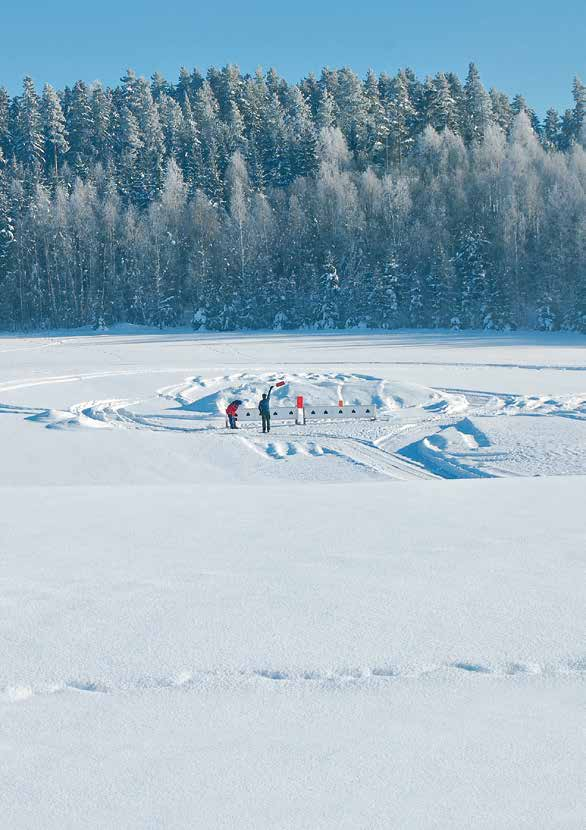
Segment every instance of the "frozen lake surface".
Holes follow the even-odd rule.
[[[586,821],[584,744],[586,484],[586,337],[561,334],[451,334],[432,332],[212,335],[149,332],[127,327],[110,333],[0,338],[0,434],[2,461],[0,524],[0,699],[3,820],[9,828],[327,828],[581,828]],[[377,420],[312,418],[305,426],[275,422],[269,436],[250,423],[235,434],[224,429],[224,406],[235,397],[251,407],[274,379],[286,380],[272,400],[289,407],[301,393],[308,404],[377,406]]]

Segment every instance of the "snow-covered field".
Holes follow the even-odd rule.
[[[10,828],[261,828],[322,830],[349,828],[585,828],[585,758],[586,338],[572,335],[439,333],[194,335],[188,332],[157,334],[128,329],[108,334],[0,339],[0,440],[3,454],[0,502],[0,826]],[[287,382],[273,394],[275,405],[292,407],[301,393],[309,406],[306,426],[276,422],[268,437],[252,422],[236,433],[225,430],[223,409],[236,396],[250,407],[276,377]],[[323,417],[323,410],[339,402],[377,407],[377,420]]]

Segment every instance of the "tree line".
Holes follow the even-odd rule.
[[[586,86],[576,77],[572,88],[574,106],[561,115],[550,108],[542,122],[523,97],[486,90],[473,63],[463,84],[455,74],[441,72],[422,81],[409,69],[360,78],[350,69],[325,70],[294,85],[271,70],[243,76],[236,66],[209,69],[206,75],[182,69],[176,84],[156,73],[149,82],[129,70],[114,89],[80,81],[59,91],[46,84],[40,94],[28,76],[19,95],[12,97],[0,86],[0,327],[14,330],[92,325],[100,328],[119,321],[225,330],[248,328],[440,327],[502,329],[523,326],[586,331]]]

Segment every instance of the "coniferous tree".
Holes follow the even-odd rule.
[[[288,150],[288,140],[284,114],[279,98],[276,93],[270,93],[266,99],[263,116],[263,124],[258,137],[257,146],[261,154],[263,168],[267,185],[280,186],[287,184],[291,179],[290,156]]]
[[[327,88],[323,88],[320,95],[318,105],[316,119],[316,126],[318,131],[325,128],[333,128],[336,124],[336,110],[335,103]]]
[[[193,113],[201,136],[201,163],[198,170],[199,179],[198,185],[212,200],[222,203],[224,197],[220,167],[219,146],[219,135],[220,131],[218,115],[218,103],[208,81],[204,81],[195,96]]]
[[[560,118],[550,109],[542,127],[521,95],[510,104],[506,96],[492,89],[482,122],[474,100],[488,100],[474,69],[464,89],[456,75],[440,73],[422,84],[408,68],[393,78],[371,72],[361,81],[350,69],[330,70],[290,86],[274,70],[248,77],[229,66],[206,73],[183,71],[176,85],[155,74],[149,83],[129,70],[115,89],[77,84],[58,93],[47,86],[40,100],[29,78],[16,99],[0,89],[0,313],[3,326],[107,325],[118,320],[176,325],[191,314],[195,325],[219,328],[371,325],[511,328],[517,325],[580,329],[584,324],[586,256],[586,128],[583,117],[583,86],[574,83],[575,106]]]
[[[151,92],[154,100],[159,102],[163,96],[172,96],[173,92],[172,86],[161,73],[155,72],[151,77]]]
[[[149,83],[144,79],[138,79],[134,84],[131,99],[131,110],[136,119],[141,142],[141,152],[137,161],[139,175],[142,183],[141,194],[137,196],[139,203],[145,205],[153,201],[159,193],[162,184],[164,157],[164,138],[157,107],[154,102]]]
[[[455,133],[458,129],[458,106],[447,78],[444,73],[439,73],[430,85],[427,100],[427,123],[435,129],[438,130],[448,129]]]
[[[321,278],[320,285],[317,323],[319,327],[325,329],[338,328],[340,321],[340,279],[335,265],[333,261],[331,253],[328,253],[323,274]]]
[[[59,98],[53,88],[48,84],[44,87],[42,99],[42,111],[46,141],[46,156],[53,168],[54,176],[57,177],[59,173],[59,159],[67,153],[69,148],[65,126],[65,119]]]
[[[560,128],[559,145],[560,149],[567,152],[575,142],[576,138],[575,127],[575,115],[573,110],[567,109],[562,116]]]
[[[357,75],[347,67],[337,73],[336,93],[335,97],[338,113],[337,123],[345,136],[349,147],[359,158],[364,156],[366,149],[367,138],[368,104],[363,85]]]
[[[143,196],[143,191],[139,166],[140,153],[143,145],[137,120],[128,106],[123,105],[120,115],[119,136],[120,143],[118,171],[119,188],[126,201],[139,202]]]
[[[3,163],[0,161],[0,274],[6,274],[9,270],[9,266],[10,250],[15,238],[15,227],[9,204],[7,181],[6,175],[3,169]]]
[[[586,118],[586,85],[577,77],[574,78],[572,91],[575,104],[573,112],[574,132],[575,140],[580,140],[583,126]]]
[[[469,141],[477,141],[481,140],[493,117],[491,98],[480,81],[480,77],[475,64],[471,63],[464,88],[465,118],[464,128],[465,132],[465,138]]]
[[[186,98],[182,108],[182,116],[179,133],[177,137],[178,143],[177,159],[185,180],[193,193],[202,185],[203,177],[200,172],[203,164],[203,158],[201,148],[201,138],[188,98]]]
[[[390,126],[387,113],[383,105],[381,98],[378,79],[373,71],[369,70],[364,84],[366,100],[365,141],[364,153],[366,162],[373,162],[377,164],[385,164],[385,149],[387,145]]]
[[[541,126],[538,117],[533,109],[531,109],[522,95],[516,95],[513,100],[511,105],[511,109],[513,116],[517,115],[521,112],[525,112],[528,116],[532,127],[535,133],[539,135],[541,131]]]
[[[105,167],[112,163],[114,147],[114,133],[119,127],[119,123],[115,119],[115,111],[113,107],[111,90],[104,90],[101,84],[97,83],[93,86],[90,99],[93,154]]]
[[[414,144],[414,133],[413,126],[416,119],[416,110],[411,98],[408,78],[405,72],[401,71],[394,78],[389,91],[390,95],[386,103],[388,110],[389,135],[392,157],[400,167],[402,162]]]
[[[486,326],[487,275],[485,260],[485,253],[486,241],[483,237],[482,229],[474,230],[466,229],[462,235],[455,258],[455,264],[459,276],[461,288],[461,308],[459,316],[461,325],[467,328],[480,328]]]
[[[549,150],[554,150],[558,148],[560,144],[560,121],[557,109],[551,108],[547,112],[544,122],[543,133],[544,146]]]
[[[368,300],[368,321],[374,327],[387,328],[395,328],[399,323],[398,310],[398,304],[396,290],[398,265],[395,259],[391,258],[382,269],[376,271],[373,278],[372,287]]]
[[[19,99],[15,99],[14,128],[14,144],[17,160],[23,164],[31,174],[33,183],[37,181],[40,177],[44,161],[44,141],[42,120],[40,106],[40,101],[31,78],[27,76],[23,82],[23,93]]]
[[[158,104],[160,117],[160,121],[164,142],[164,154],[167,159],[171,158],[178,159],[181,153],[181,135],[183,127],[183,113],[180,106],[176,100],[162,91],[158,99]]]
[[[4,87],[0,86],[0,157],[7,161],[10,154],[10,98],[7,91]]]
[[[317,135],[311,115],[311,110],[299,87],[295,86],[290,89],[287,116],[286,120],[288,136],[288,145],[289,159],[288,164],[292,178],[309,175],[317,169]]]
[[[492,122],[499,126],[507,135],[511,128],[514,113],[507,95],[492,88],[489,93],[492,106]]]
[[[94,132],[94,125],[89,93],[87,86],[83,81],[78,81],[74,85],[68,98],[65,114],[66,118],[66,130],[70,147],[69,159],[77,174],[86,176],[93,156],[93,148],[92,143]]]

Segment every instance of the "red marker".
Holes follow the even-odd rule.
[[[280,381],[276,383],[275,386],[277,388],[284,386],[286,383],[286,381]]]
[[[296,424],[304,424],[305,420],[304,415],[304,401],[303,396],[297,396],[297,402],[296,400],[297,409]]]

